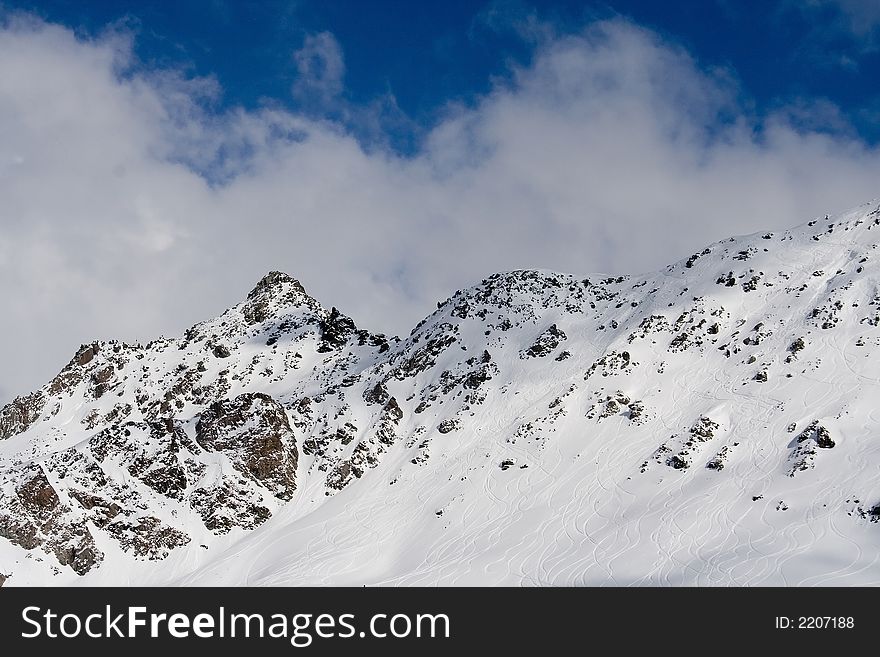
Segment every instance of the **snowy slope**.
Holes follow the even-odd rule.
[[[8,585],[48,584],[717,585],[880,585],[880,208],[876,203],[780,233],[759,234],[721,241],[657,274],[616,278],[525,270],[495,275],[445,301],[403,341],[362,330],[336,309],[327,310],[288,276],[271,272],[239,306],[176,337],[141,345],[85,344],[53,382],[0,410],[0,570]]]

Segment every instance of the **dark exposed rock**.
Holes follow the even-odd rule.
[[[614,399],[609,399],[605,404],[604,408],[599,417],[602,419],[616,415],[620,410],[620,404]]]
[[[22,433],[39,417],[46,403],[46,397],[43,393],[38,391],[15,399],[0,410],[0,440]]]
[[[795,446],[789,458],[792,464],[788,473],[791,478],[799,472],[808,470],[814,467],[817,456],[817,449],[830,449],[836,446],[829,431],[816,420],[809,424],[795,439]]]
[[[333,469],[328,476],[326,482],[327,487],[336,490],[342,490],[352,477],[352,465],[350,460],[346,459],[339,462]]]
[[[181,499],[188,485],[187,475],[180,459],[180,452],[183,445],[195,446],[182,430],[169,418],[146,423],[128,422],[120,426],[112,426],[97,433],[88,443],[90,452],[97,462],[102,463],[109,457],[117,458],[130,475],[159,493],[173,499]]]
[[[656,449],[652,457],[656,463],[662,463],[675,469],[686,469],[691,466],[694,456],[702,449],[701,445],[709,441],[715,437],[715,432],[719,427],[718,423],[705,416],[701,416],[691,427],[685,435],[673,435]],[[725,446],[707,464],[707,468],[715,470],[721,470],[729,448]],[[645,462],[639,470],[645,472],[649,462]]]
[[[442,331],[439,336],[428,339],[424,345],[416,349],[398,366],[393,371],[393,375],[400,380],[412,377],[436,365],[436,359],[440,354],[457,341],[455,335],[447,332],[452,328],[446,324],[438,327]]]
[[[296,488],[295,479],[298,454],[286,413],[281,405],[264,393],[247,393],[230,400],[224,400],[211,405],[200,417],[196,426],[196,439],[200,446],[208,450],[222,452],[227,455],[235,468],[269,490],[279,499],[290,500]]]
[[[92,343],[94,344],[81,346],[73,359],[76,364],[81,367],[87,365],[97,354],[100,350],[100,345],[97,343]]]
[[[50,395],[55,395],[61,392],[69,390],[82,381],[86,367],[91,364],[102,350],[101,343],[96,342],[88,345],[82,345],[71,360],[54,379],[50,382],[48,390]]]
[[[41,468],[33,466],[28,472],[29,478],[16,489],[17,496],[26,509],[35,514],[39,514],[53,510],[59,506],[60,502],[56,492],[49,482]]]
[[[387,338],[382,334],[372,334],[369,339],[369,343],[371,346],[378,347],[378,351],[380,354],[389,351],[390,345]]]
[[[39,548],[54,556],[60,565],[69,567],[79,575],[83,575],[103,560],[103,554],[97,547],[86,523],[70,515],[70,510],[62,504],[56,492],[40,466],[30,465],[16,473],[19,483],[15,490],[15,497],[11,499],[0,493],[0,536],[27,550]]]
[[[106,526],[108,522],[117,516],[122,512],[122,507],[99,496],[90,494],[76,489],[69,489],[68,493],[74,499],[86,510],[92,511],[90,518],[98,527],[102,527]]]
[[[199,514],[208,529],[219,534],[227,533],[233,528],[254,529],[271,517],[271,511],[260,502],[259,497],[242,487],[235,487],[227,483],[223,485],[196,489],[190,497],[190,504]]]
[[[707,462],[706,468],[711,470],[720,471],[724,469],[726,460],[730,451],[729,447],[725,445],[716,453],[714,457]]]
[[[91,391],[95,399],[101,398],[110,388],[109,382],[114,378],[115,368],[111,363],[104,367],[93,372],[90,378],[91,384]]]
[[[217,344],[219,345],[214,346],[213,351],[215,357],[223,359],[227,358],[231,355],[230,351],[226,345],[222,344]]]
[[[688,340],[688,333],[682,332],[675,337],[670,343],[669,348],[672,351],[676,351],[681,350],[686,347]]]
[[[444,434],[449,433],[456,430],[460,428],[461,424],[457,419],[448,419],[440,422],[437,429],[439,433]]]
[[[631,422],[638,422],[642,416],[644,412],[644,404],[639,401],[633,401],[628,405],[629,413],[629,418]]]
[[[702,441],[708,440],[714,437],[714,432],[719,428],[719,424],[705,416],[701,416],[690,429],[689,432],[695,439]]]
[[[813,440],[819,448],[828,449],[835,447],[836,443],[831,437],[830,432],[824,426],[820,425],[818,421],[814,421],[804,429],[796,438],[797,443],[802,443],[808,440]]]
[[[816,441],[819,448],[829,449],[835,447],[835,442],[831,439],[829,431],[825,427],[819,426],[816,431]]]
[[[160,493],[174,499],[180,499],[183,495],[187,486],[187,477],[184,469],[178,462],[164,467],[158,467],[144,473],[141,479],[146,485]]]
[[[702,252],[694,254],[689,257],[685,264],[685,268],[692,268],[699,257],[707,255],[712,252],[709,248],[705,248]]]
[[[316,350],[321,353],[329,352],[344,346],[347,341],[349,336],[356,332],[357,328],[353,320],[343,314],[334,306],[328,316],[320,321],[319,325],[321,332],[321,341]]]
[[[585,373],[584,380],[588,379],[599,370],[604,378],[619,372],[627,373],[631,370],[634,364],[628,351],[616,352],[618,351],[610,351],[592,364]]]
[[[727,287],[732,287],[736,285],[736,280],[732,272],[728,272],[728,274],[720,276],[716,281],[716,284],[723,285]]]
[[[350,457],[339,461],[333,466],[327,476],[326,486],[333,490],[341,490],[354,479],[358,479],[364,475],[366,471],[377,466],[381,455],[397,440],[397,426],[404,415],[403,411],[395,398],[391,396],[377,418],[372,439],[362,439],[355,447]]]
[[[470,310],[470,306],[467,300],[463,300],[455,305],[450,312],[451,315],[462,319],[466,319]]]
[[[391,397],[387,403],[383,410],[383,417],[396,424],[399,420],[403,418],[403,412],[395,398]]]
[[[342,427],[338,427],[335,431],[327,430],[312,436],[305,440],[302,445],[302,453],[309,455],[313,455],[324,456],[329,446],[335,443],[342,445],[348,445],[353,441],[357,433],[357,426],[347,421]]]
[[[522,352],[521,357],[525,358],[542,357],[549,355],[552,351],[558,347],[561,342],[567,339],[566,334],[554,323],[539,336],[533,345]]]
[[[80,576],[84,575],[103,560],[103,553],[98,549],[88,528],[81,524],[72,526],[66,531],[62,530],[54,535],[47,544],[53,551],[60,564],[70,566],[73,571]]]
[[[357,427],[353,424],[349,422],[346,422],[343,427],[337,429],[335,436],[335,439],[339,441],[343,445],[349,444],[354,438],[357,432]]]
[[[93,383],[98,384],[102,384],[108,382],[112,378],[114,373],[114,369],[113,365],[107,365],[107,366],[93,373],[91,377]]]
[[[12,543],[21,547],[27,550],[31,550],[40,546],[43,542],[43,538],[39,534],[38,526],[32,522],[28,516],[24,514],[16,514],[14,507],[9,509],[9,512],[0,511],[0,537],[7,539]]]
[[[751,292],[757,289],[760,277],[756,275],[750,278],[742,284],[742,289],[746,292]]]
[[[463,381],[464,387],[474,390],[478,388],[484,383],[492,379],[492,375],[493,371],[497,371],[496,367],[487,364],[467,374]]]
[[[134,521],[122,520],[114,522],[107,527],[107,531],[119,542],[123,549],[131,552],[137,557],[153,560],[165,559],[173,548],[188,544],[191,540],[188,535],[163,523],[157,518],[149,516],[140,518]]]
[[[374,387],[364,392],[363,399],[369,404],[382,404],[386,403],[390,396],[386,387],[382,382],[377,382]]]

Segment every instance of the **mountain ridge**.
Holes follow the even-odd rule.
[[[135,346],[113,341],[84,344],[52,382],[0,409],[0,572],[12,583],[298,583],[659,584],[880,583],[880,568],[870,552],[880,540],[880,446],[870,400],[880,384],[880,369],[870,357],[880,343],[880,273],[875,252],[880,236],[880,207],[873,203],[791,229],[721,240],[653,274],[577,277],[547,270],[518,270],[493,275],[443,301],[403,339],[365,331],[333,306],[329,311],[289,275],[272,271],[262,278],[241,303],[177,336]],[[821,564],[847,562],[830,571]]]

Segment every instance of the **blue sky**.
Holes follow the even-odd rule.
[[[183,67],[195,75],[216,77],[222,89],[219,105],[253,108],[271,102],[302,110],[333,113],[327,108],[308,106],[290,93],[299,71],[292,55],[309,35],[329,31],[336,39],[345,59],[344,96],[353,104],[365,104],[390,93],[405,120],[389,120],[382,130],[399,151],[416,149],[420,135],[435,122],[448,102],[470,103],[490,90],[494,79],[508,75],[511,61],[527,65],[541,34],[529,30],[537,23],[557,35],[578,32],[590,21],[621,15],[686,48],[705,68],[722,67],[740,83],[742,93],[759,115],[794,101],[835,103],[847,125],[833,122],[820,127],[830,130],[851,129],[873,144],[880,138],[880,96],[875,81],[880,78],[880,5],[872,0],[622,0],[609,2],[488,0],[447,0],[443,2],[276,0],[189,0],[179,3],[132,0],[82,2],[77,0],[5,1],[7,9],[23,9],[88,35],[100,35],[109,26],[129,28],[136,36],[135,50],[144,67]]]
[[[336,305],[367,329],[402,335],[451,293],[498,271],[536,267],[585,275],[653,271],[729,235],[785,228],[880,197],[880,69],[880,4],[873,0],[698,0],[599,3],[449,0],[440,2],[239,2],[196,0],[181,2],[44,0],[0,3],[0,295],[5,322],[0,323],[0,402],[51,379],[79,345],[100,338],[142,342],[161,334],[174,335],[238,302],[267,270],[287,271],[327,306]]]

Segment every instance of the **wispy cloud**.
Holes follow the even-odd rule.
[[[726,235],[787,226],[821,213],[854,205],[879,194],[880,154],[842,129],[824,129],[834,108],[803,106],[756,118],[727,71],[703,69],[686,51],[631,23],[619,20],[590,24],[583,32],[542,41],[528,67],[519,67],[471,107],[450,106],[415,154],[406,158],[376,142],[366,149],[347,126],[377,111],[348,105],[344,122],[268,107],[256,111],[211,109],[217,82],[134,66],[124,38],[79,39],[68,29],[33,21],[8,23],[0,32],[0,293],[4,320],[0,327],[0,387],[21,392],[48,379],[79,343],[98,337],[133,340],[177,331],[236,302],[267,269],[287,270],[327,304],[336,304],[372,330],[403,332],[452,291],[495,271],[524,267],[616,273],[656,268]],[[344,94],[344,58],[330,35],[304,44],[303,62],[321,58],[322,66],[302,65],[328,94]]]
[[[857,68],[859,56],[877,50],[880,34],[880,4],[875,0],[781,0],[780,6],[783,16],[788,12],[797,12],[813,26],[807,37],[807,44],[814,48],[817,59],[824,58],[826,62],[843,68]]]
[[[299,101],[310,107],[324,107],[337,101],[343,90],[345,67],[342,49],[333,35],[326,31],[306,36],[302,47],[293,54],[298,74],[297,79],[293,82],[292,92]]]
[[[808,8],[830,8],[837,11],[847,27],[856,35],[864,37],[875,31],[880,25],[880,4],[874,0],[806,0],[802,4]]]
[[[484,30],[497,33],[510,33],[528,43],[539,44],[553,38],[555,31],[553,24],[546,18],[539,17],[535,8],[522,0],[492,0],[475,18],[471,27],[471,34],[472,38],[478,35],[479,31]]]

